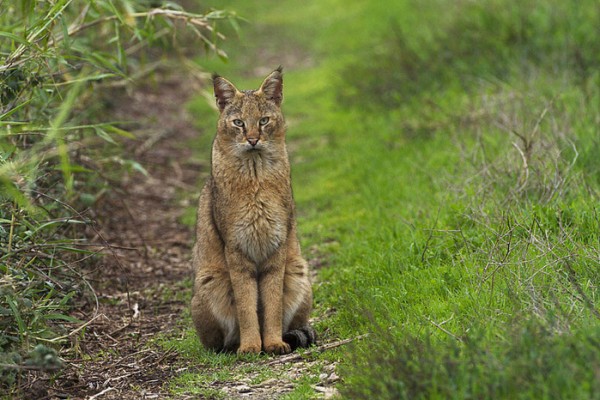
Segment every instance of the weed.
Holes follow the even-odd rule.
[[[452,340],[434,340],[429,336],[390,337],[389,333],[378,339],[373,345],[387,343],[385,348],[366,346],[372,354],[375,368],[365,369],[361,375],[351,374],[352,383],[344,388],[342,393],[349,398],[396,398],[400,399],[451,398],[486,398],[515,399],[569,397],[579,399],[594,398],[600,388],[593,376],[598,367],[598,359],[590,349],[599,350],[594,338],[598,333],[596,328],[587,329],[574,336],[565,336],[550,332],[542,325],[532,322],[514,324],[515,330],[504,332],[491,342],[480,329],[474,328],[459,342]]]
[[[93,292],[77,265],[94,257],[83,240],[83,227],[94,230],[94,224],[85,209],[112,185],[104,179],[102,171],[118,164],[120,172],[125,168],[144,172],[140,165],[114,154],[118,152],[118,138],[133,136],[115,123],[101,121],[98,115],[103,106],[96,95],[104,88],[124,85],[133,78],[147,75],[156,67],[151,52],[171,45],[182,25],[190,29],[210,53],[226,56],[217,46],[223,37],[215,30],[217,22],[229,19],[230,14],[220,11],[197,14],[187,12],[173,3],[152,2],[159,8],[150,8],[150,3],[124,0],[85,2],[59,0],[50,2],[25,1],[20,3],[2,2],[0,53],[4,61],[0,67],[0,236],[0,315],[0,347],[4,355],[0,369],[0,386],[13,385],[16,372],[33,368],[48,370],[59,367],[52,348],[67,342],[63,332],[82,322],[68,316],[75,299]],[[113,156],[106,156],[105,143],[113,147]]]
[[[346,87],[340,98],[346,103],[351,103],[360,97],[368,96],[373,104],[392,107],[405,102],[420,93],[431,94],[449,87],[472,88],[482,81],[503,81],[513,74],[526,76],[537,74],[540,70],[555,74],[561,80],[564,76],[585,86],[598,80],[597,68],[600,64],[598,44],[590,39],[599,23],[600,15],[593,0],[581,3],[549,2],[542,4],[499,0],[489,0],[481,2],[457,2],[450,5],[431,1],[431,8],[444,7],[445,13],[411,13],[404,3],[398,3],[396,13],[387,10],[387,17],[377,14],[389,28],[367,38],[371,46],[364,46],[356,62],[342,68],[341,78]],[[423,19],[407,21],[403,14]],[[421,9],[416,3],[408,2],[413,10]],[[421,26],[418,30],[407,28],[417,24]],[[362,79],[354,79],[358,75]]]

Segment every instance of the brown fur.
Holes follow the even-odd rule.
[[[215,75],[213,80],[215,95],[220,114],[212,151],[212,171],[200,195],[197,229],[197,241],[193,251],[193,265],[195,274],[194,291],[191,307],[193,320],[198,334],[205,347],[217,350],[235,350],[239,353],[256,353],[262,351],[278,354],[288,353],[293,349],[281,338],[284,332],[308,328],[308,319],[312,306],[312,293],[306,261],[302,258],[296,231],[296,224],[290,178],[290,169],[285,141],[285,124],[281,109],[283,81],[280,67],[269,75],[258,90],[240,91],[226,79]]]

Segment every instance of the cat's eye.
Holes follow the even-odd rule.
[[[267,124],[269,121],[269,117],[264,117],[259,120],[259,125],[263,126]]]
[[[238,127],[242,127],[244,126],[244,122],[242,120],[238,119],[234,119],[233,122],[234,125]]]

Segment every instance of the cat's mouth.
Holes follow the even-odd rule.
[[[248,144],[245,145],[245,150],[249,152],[258,152],[263,149],[263,145],[259,143],[258,143],[254,145]]]

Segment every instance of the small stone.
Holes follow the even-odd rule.
[[[323,367],[323,370],[327,372],[333,372],[335,369],[335,364],[328,364]]]
[[[340,377],[334,372],[332,372],[327,379],[328,384],[329,383],[333,383],[336,382],[340,380]]]
[[[234,386],[234,390],[238,392],[239,393],[247,393],[251,391],[252,390],[250,386],[246,385],[239,385],[235,387]]]
[[[337,389],[333,387],[329,387],[315,386],[315,390],[318,392],[323,393],[325,399],[329,399],[339,395],[339,393]]]
[[[258,386],[263,387],[268,387],[273,386],[278,383],[277,379],[273,378],[266,380],[260,383]]]
[[[324,398],[327,399],[333,398],[339,396],[339,392],[336,388],[332,387],[328,387],[325,393],[324,394]]]

